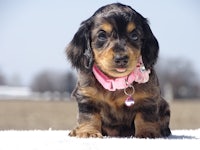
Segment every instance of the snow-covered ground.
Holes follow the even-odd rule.
[[[169,138],[152,139],[148,139],[126,138],[113,138],[105,137],[102,139],[93,138],[85,139],[76,138],[68,136],[69,131],[65,131],[45,130],[47,131],[38,130],[20,131],[14,130],[4,131],[0,131],[0,150],[104,150],[131,150],[129,149],[136,150],[150,149],[155,150],[175,149],[186,150],[184,149],[191,150],[195,150],[200,149],[200,128],[195,130],[172,130],[172,134]]]

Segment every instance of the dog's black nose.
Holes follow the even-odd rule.
[[[116,55],[114,59],[116,65],[119,66],[123,67],[128,63],[128,59],[129,59],[127,55]]]

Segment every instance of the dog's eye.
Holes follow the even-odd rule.
[[[107,40],[107,36],[105,31],[100,31],[98,34],[98,39],[102,41],[103,41]]]
[[[138,36],[134,31],[129,34],[129,38],[134,41],[137,41],[138,40]]]

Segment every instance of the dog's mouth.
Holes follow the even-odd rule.
[[[115,68],[116,72],[123,73],[127,71],[127,68]]]
[[[132,72],[134,70],[133,67],[125,66],[124,67],[120,66],[117,66],[113,67],[112,71],[107,74],[111,74],[111,76],[116,77],[121,77],[126,76]]]

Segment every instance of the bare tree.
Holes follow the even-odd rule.
[[[0,71],[0,85],[6,85],[6,79],[3,73]]]
[[[54,91],[63,92],[71,92],[74,87],[76,82],[76,78],[74,74],[70,72],[66,73],[64,73],[53,71],[45,71],[41,72],[37,75],[35,77],[32,82],[31,87],[33,91],[42,92],[50,91],[51,92],[56,92]]]
[[[198,75],[195,71],[191,62],[187,60],[178,58],[174,58],[176,59],[160,59],[160,60],[157,65],[156,68],[160,82],[162,89],[163,89],[166,84],[171,84],[173,88],[174,96],[176,98],[195,98],[199,97],[200,87],[199,85],[200,81],[198,77]]]
[[[61,82],[65,84],[62,86],[67,88],[66,89],[70,94],[72,92],[76,84],[76,80],[77,80],[75,75],[71,72],[67,72],[69,73],[65,74],[64,81],[65,82]]]

